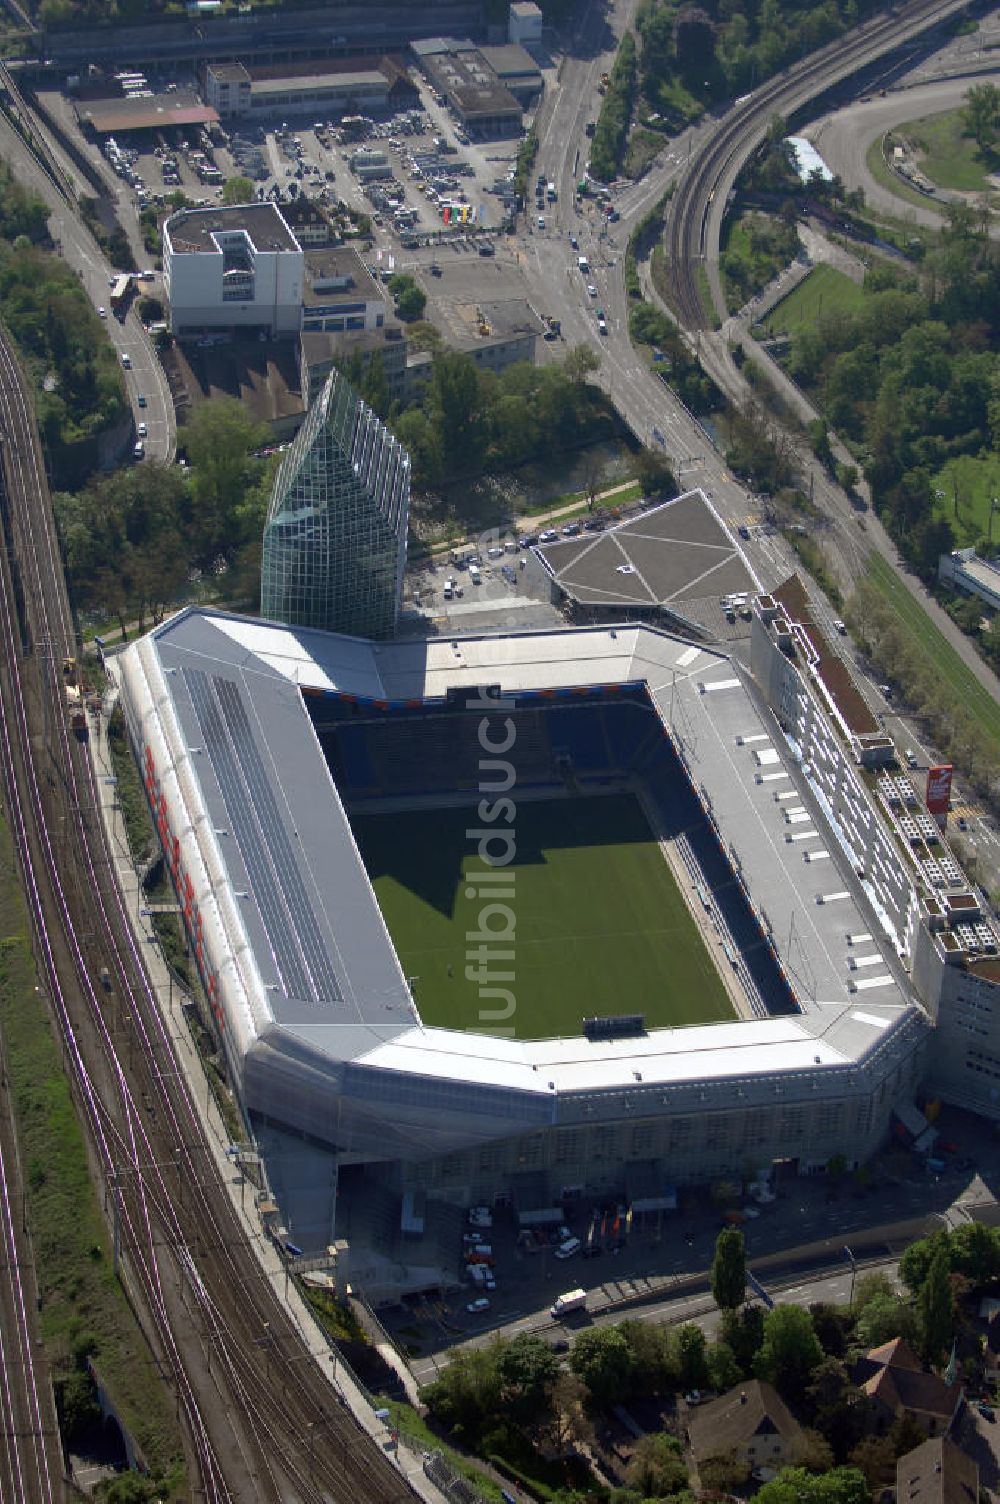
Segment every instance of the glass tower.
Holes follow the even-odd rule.
[[[279,467],[268,511],[263,540],[261,611],[264,617],[290,625],[383,639],[395,634],[405,564],[411,465],[407,453],[341,374],[334,369]]]

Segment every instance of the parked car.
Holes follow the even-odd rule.
[[[555,529],[545,529],[539,535],[539,541],[544,544],[553,542],[558,540],[559,534]]]
[[[485,1296],[481,1296],[468,1303],[465,1310],[470,1314],[477,1315],[489,1310],[490,1306],[490,1300]]]
[[[138,424],[137,433],[139,438],[145,438],[148,432],[147,425],[144,421]]]
[[[140,408],[146,408],[147,404],[147,399],[145,395],[139,392],[136,399],[137,405]]]

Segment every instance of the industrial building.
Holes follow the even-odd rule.
[[[385,324],[386,306],[381,288],[352,247],[339,247],[328,249],[310,249],[305,252],[302,331],[327,332],[375,331]]]
[[[298,628],[359,632],[371,638],[388,638],[395,632],[402,593],[409,508],[410,466],[406,452],[337,370],[332,371],[279,468],[265,524],[262,567],[262,615]]]
[[[224,208],[184,209],[169,217],[163,224],[163,278],[172,333],[181,336],[221,329],[256,328],[274,335],[297,333],[301,326],[304,283],[304,253],[276,204],[265,202]]]
[[[215,108],[223,119],[254,119],[264,122],[299,116],[336,118],[343,114],[361,113],[379,115],[412,106],[419,95],[401,59],[387,56],[315,59],[308,61],[244,66],[240,63],[208,63],[203,71],[206,102]]]
[[[503,138],[520,133],[522,118],[522,106],[499,78],[481,50],[470,41],[446,38],[412,42],[411,49],[431,85],[469,134],[479,139]]]

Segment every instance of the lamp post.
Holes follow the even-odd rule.
[[[844,1245],[843,1251],[850,1263],[851,1267],[851,1280],[849,1300],[849,1309],[853,1309],[853,1304],[857,1266],[856,1258],[852,1251],[848,1246]]]

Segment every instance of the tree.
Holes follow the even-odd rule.
[[[711,1494],[732,1494],[745,1488],[750,1480],[751,1466],[748,1460],[735,1450],[722,1455],[706,1459],[698,1464],[698,1472],[703,1490]]]
[[[985,153],[992,146],[1000,126],[1000,89],[993,83],[988,82],[971,86],[965,97],[966,102],[961,112],[964,133],[974,138],[980,151]]]
[[[509,1341],[496,1343],[495,1360],[496,1374],[500,1387],[503,1412],[514,1424],[527,1428],[534,1425],[543,1426],[547,1423],[552,1408],[552,1391],[559,1368],[559,1360],[548,1343],[532,1333],[523,1332]]]
[[[951,1342],[954,1331],[954,1303],[947,1249],[942,1246],[937,1249],[929,1266],[926,1279],[917,1298],[918,1325],[921,1349],[925,1359],[932,1364],[942,1360]]]
[[[732,1350],[727,1343],[721,1341],[710,1344],[706,1356],[707,1367],[710,1386],[718,1392],[723,1393],[736,1386],[743,1376],[743,1371]]]
[[[255,191],[251,179],[242,175],[236,175],[225,182],[222,192],[222,200],[224,205],[234,205],[250,203],[254,201]]]
[[[421,320],[426,306],[426,295],[410,274],[396,274],[389,279],[387,286],[394,299],[395,312],[401,320],[408,323]]]
[[[706,1387],[708,1380],[708,1369],[706,1357],[707,1344],[705,1335],[701,1328],[689,1321],[676,1329],[675,1338],[680,1384],[686,1390]]]
[[[590,344],[582,343],[571,348],[567,353],[562,363],[563,370],[569,379],[576,383],[582,382],[586,377],[600,369],[601,356]]]
[[[594,1437],[594,1428],[585,1408],[588,1391],[580,1379],[573,1373],[560,1369],[552,1387],[550,1413],[546,1428],[548,1439],[561,1458],[571,1442],[589,1443]]]
[[[711,1287],[713,1298],[721,1310],[735,1310],[744,1303],[746,1296],[746,1260],[744,1235],[738,1227],[721,1229],[717,1237],[711,1273]]]
[[[756,1495],[757,1504],[870,1504],[869,1490],[864,1475],[857,1467],[836,1468],[816,1477],[800,1467],[782,1469],[774,1480],[763,1485]]]
[[[813,1372],[823,1360],[823,1352],[815,1333],[809,1311],[795,1305],[778,1305],[764,1319],[764,1340],[754,1364],[756,1376],[771,1381],[786,1398],[798,1397],[807,1385]]]
[[[683,1459],[681,1444],[675,1436],[662,1432],[643,1435],[636,1446],[626,1473],[626,1485],[637,1491],[643,1499],[661,1499],[678,1493],[688,1486],[688,1471]]]
[[[262,466],[253,459],[254,452],[265,445],[270,434],[266,426],[258,422],[246,406],[231,397],[217,397],[196,406],[181,430],[180,438],[192,468],[191,507],[188,524],[197,560],[202,568],[211,568],[220,555],[228,558],[243,538],[239,517],[252,482],[259,478]]]
[[[696,91],[700,93],[715,70],[715,30],[710,16],[698,6],[688,5],[679,12],[674,27],[674,47],[677,64],[682,74],[692,82]]]
[[[665,456],[646,446],[637,450],[632,460],[632,472],[635,479],[639,484],[645,497],[653,499],[667,498],[676,494],[678,488],[676,478],[669,462]]]
[[[617,1402],[628,1389],[632,1370],[632,1357],[626,1341],[620,1330],[613,1326],[582,1331],[574,1343],[570,1356],[570,1368],[584,1383],[595,1403],[602,1407]]]
[[[433,1383],[421,1390],[421,1397],[436,1421],[459,1437],[477,1439],[485,1423],[496,1416],[500,1404],[501,1388],[496,1367],[496,1355],[493,1347],[461,1350]]]
[[[722,1331],[724,1341],[732,1351],[743,1374],[748,1377],[753,1369],[754,1360],[762,1345],[764,1333],[764,1313],[760,1305],[753,1304],[744,1307],[741,1311],[723,1310]]]

